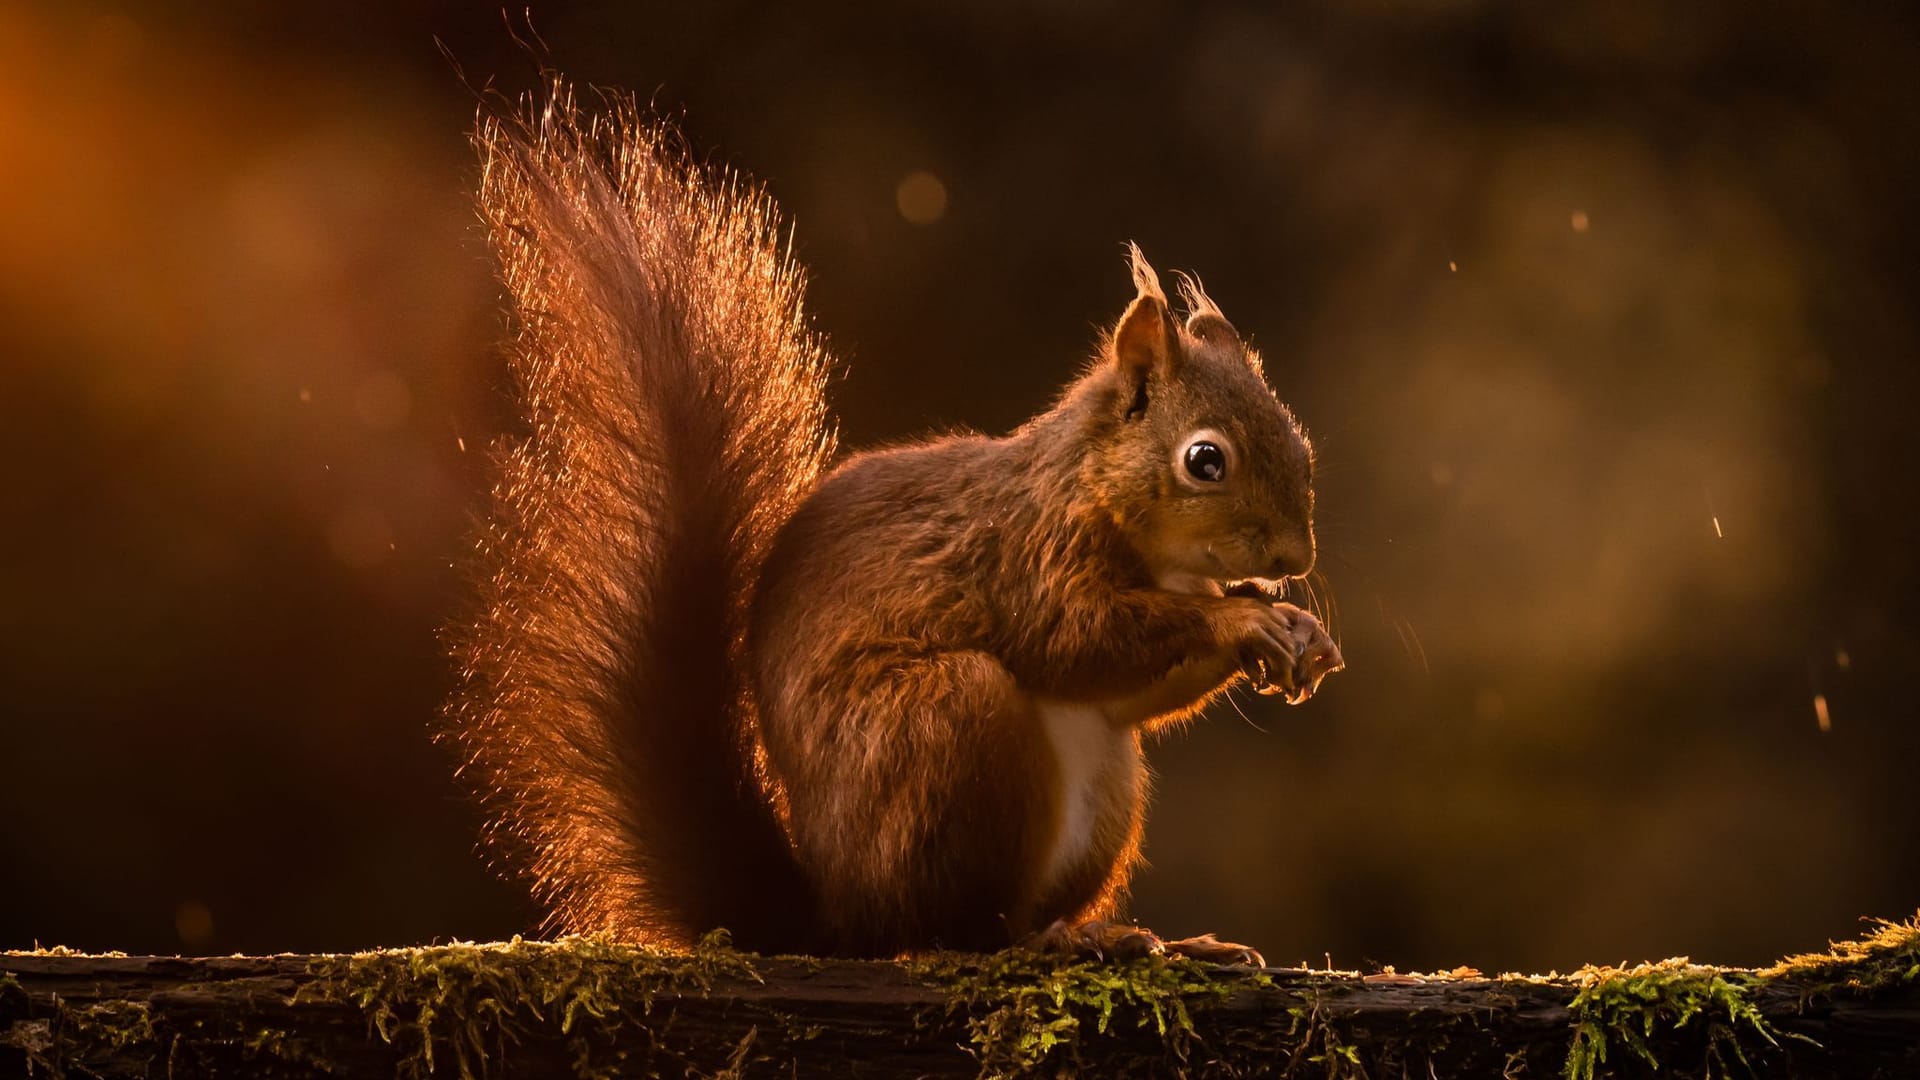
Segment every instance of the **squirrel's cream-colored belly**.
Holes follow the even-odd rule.
[[[1101,705],[1039,701],[1034,704],[1060,773],[1056,825],[1043,869],[1041,895],[1055,898],[1081,880],[1091,878],[1095,888],[1105,879],[1115,860],[1123,856],[1131,833],[1142,769],[1136,735],[1130,727],[1115,724]]]

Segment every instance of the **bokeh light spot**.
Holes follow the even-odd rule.
[[[214,933],[214,919],[209,907],[199,900],[188,900],[181,903],[176,910],[174,924],[181,943],[190,948],[202,948],[212,941]]]
[[[1477,717],[1484,721],[1497,721],[1507,714],[1507,703],[1503,695],[1494,690],[1484,689],[1477,693],[1474,704],[1474,710]]]
[[[937,176],[925,171],[914,171],[901,180],[896,190],[896,205],[902,217],[911,224],[930,225],[940,220],[947,210],[948,196],[945,185]]]
[[[405,422],[411,407],[411,394],[405,381],[395,371],[383,370],[369,375],[357,385],[354,395],[355,411],[362,421],[372,427],[384,430],[396,429]]]
[[[1588,215],[1583,210],[1574,210],[1571,214],[1571,226],[1575,232],[1584,233],[1589,230],[1590,223]]]

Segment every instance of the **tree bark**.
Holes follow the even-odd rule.
[[[567,992],[531,991],[519,1002],[482,979],[448,997],[448,968],[409,969],[405,957],[434,950],[394,950],[396,979],[372,991],[341,976],[340,960],[300,956],[189,958],[0,953],[0,1075],[136,1077],[479,1075],[530,1077],[591,1075],[968,1076],[1016,1071],[1047,1073],[1420,1077],[1564,1075],[1577,1029],[1594,1015],[1572,1007],[1581,984],[1574,979],[1364,977],[1283,969],[1176,969],[1189,983],[1159,996],[1119,992],[1100,1032],[1101,1001],[1077,997],[1114,969],[1080,966],[1066,983],[1048,983],[1041,967],[981,978],[966,964],[939,972],[908,964],[741,956],[700,976],[659,980],[596,1017],[578,972],[620,975],[623,966],[571,968]],[[1772,1026],[1769,1033],[1709,1010],[1684,1022],[1657,1021],[1647,1043],[1665,1076],[1742,1075],[1741,1056],[1759,1076],[1920,1076],[1920,980],[1909,978],[1872,991],[1792,974],[1749,983],[1741,996]],[[1648,1065],[1617,1036],[1594,1075],[1653,1075]],[[498,977],[519,978],[508,955]]]

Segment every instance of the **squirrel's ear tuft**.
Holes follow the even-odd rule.
[[[1138,244],[1129,241],[1128,250],[1131,273],[1138,297],[1150,297],[1160,300],[1164,306],[1166,299],[1157,273],[1147,260]]]
[[[1111,335],[1114,358],[1129,393],[1128,416],[1133,416],[1145,410],[1149,377],[1156,374],[1163,379],[1176,374],[1180,358],[1178,333],[1156,274],[1136,244],[1129,244],[1130,261],[1137,294]]]
[[[1184,272],[1175,271],[1179,281],[1178,288],[1189,313],[1185,326],[1188,334],[1201,340],[1223,345],[1237,345],[1240,341],[1238,333],[1204,289],[1198,277]]]

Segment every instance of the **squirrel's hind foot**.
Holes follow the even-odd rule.
[[[1167,942],[1145,928],[1095,919],[1073,924],[1059,919],[1045,929],[1029,937],[1022,945],[1030,950],[1098,960],[1126,960],[1155,955],[1178,955],[1206,963],[1265,967],[1264,957],[1254,948],[1218,940],[1212,933]]]
[[[1265,967],[1266,963],[1261,953],[1252,947],[1219,940],[1212,933],[1162,943],[1167,954],[1182,956],[1205,963],[1259,967]]]

